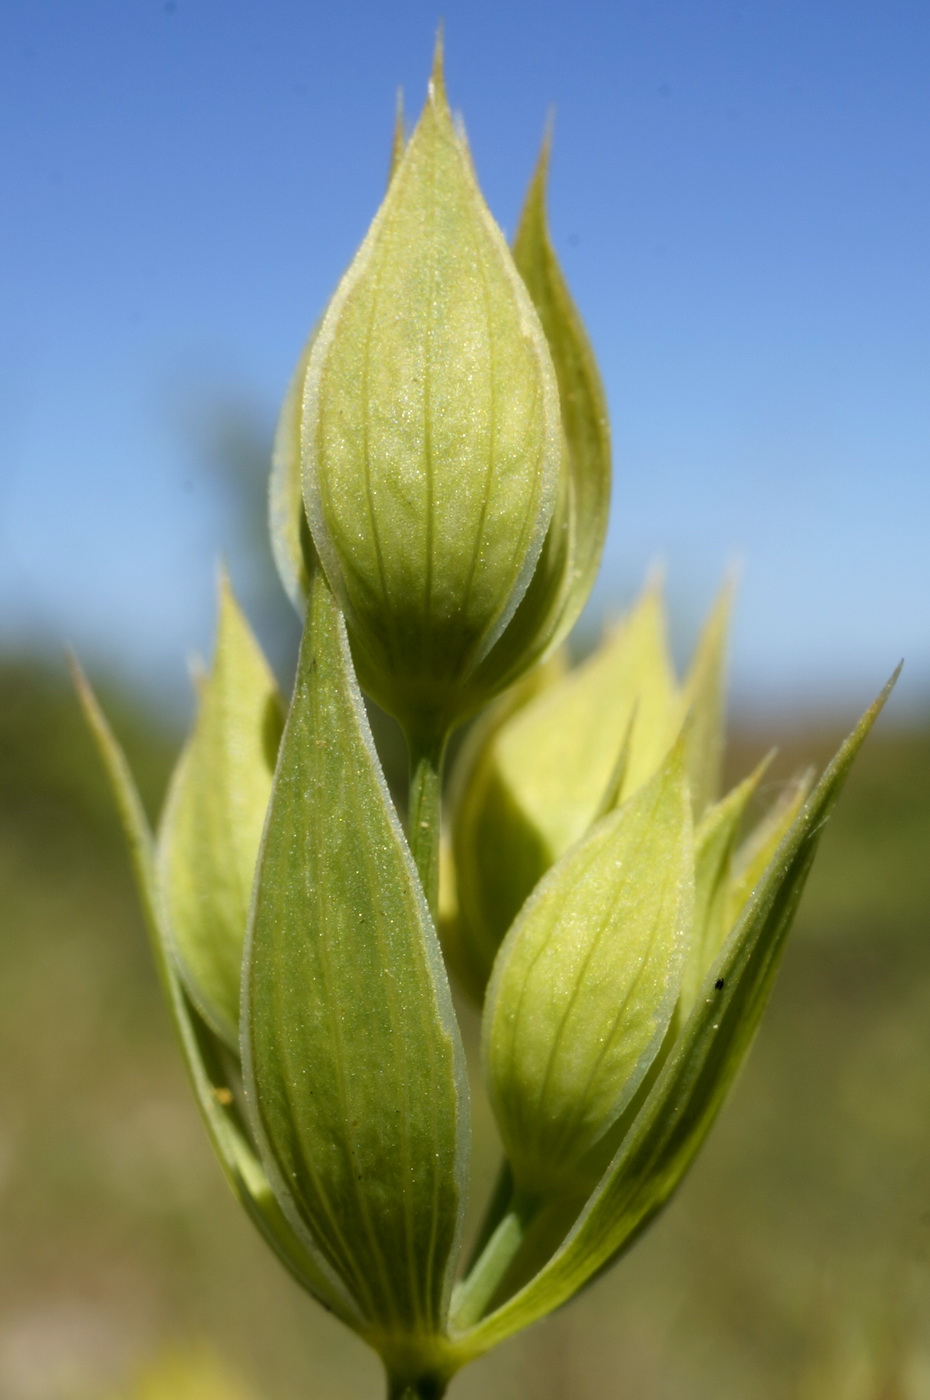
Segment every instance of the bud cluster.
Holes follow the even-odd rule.
[[[721,791],[727,592],[712,612],[687,675],[678,680],[668,654],[661,590],[655,581],[585,663],[570,670],[560,646],[588,597],[603,546],[611,487],[605,398],[591,347],[551,247],[545,216],[546,147],[510,250],[483,201],[463,133],[449,112],[438,55],[425,109],[408,143],[399,143],[386,198],[300,360],[282,411],[271,474],[271,533],[283,584],[306,620],[294,690],[288,707],[224,578],[215,661],[200,687],[197,721],[177,766],[157,836],[150,832],[122,754],[82,677],[77,682],[126,824],[161,976],[202,1115],[230,1184],[260,1232],[300,1284],[371,1344],[384,1359],[391,1396],[439,1397],[459,1367],[572,1297],[626,1249],[675,1191],[714,1119],[754,1033],[826,817],[883,694],[819,781],[792,784],[746,829],[765,764],[726,794]],[[446,968],[481,1009],[483,1074],[503,1145],[500,1179],[470,1261],[461,1259],[469,1164],[469,1080]],[[362,691],[398,718],[412,762],[406,832],[395,809],[369,729]],[[476,715],[451,779],[441,842],[445,742],[455,726]]]

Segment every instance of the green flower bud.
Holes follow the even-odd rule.
[[[539,317],[477,186],[467,150],[452,120],[437,59],[426,107],[390,182],[386,197],[358,254],[333,297],[310,352],[303,387],[301,425],[304,500],[311,531],[328,579],[347,617],[360,676],[370,693],[417,737],[439,738],[478,700],[464,689],[509,623],[530,583],[553,515],[562,465],[562,434],[556,377]]]
[[[605,818],[554,866],[522,910],[500,952],[489,989],[484,1022],[484,1052],[492,1101],[517,1188],[524,1196],[545,1198],[572,1193],[578,1186],[578,1168],[630,1102],[660,1048],[677,1003],[690,940],[694,892],[690,799],[684,772],[684,745],[679,741],[658,774],[631,801]]]

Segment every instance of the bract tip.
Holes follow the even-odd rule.
[[[446,95],[444,72],[444,22],[440,20],[437,29],[433,58],[433,62],[429,84],[429,92],[430,98],[444,100]]]

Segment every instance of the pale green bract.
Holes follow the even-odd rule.
[[[463,1334],[460,1345],[475,1357],[564,1303],[621,1253],[665,1204],[690,1166],[723,1102],[757,1028],[801,894],[826,823],[858,751],[881,710],[896,679],[897,672],[850,735],[783,838],[727,942],[705,976],[697,1001],[636,1113],[631,1118],[602,1177],[567,1233],[535,1275]]]
[[[610,437],[605,396],[593,350],[554,253],[548,231],[545,202],[550,148],[547,137],[523,207],[513,246],[514,260],[543,326],[556,374],[562,413],[563,455],[560,489],[540,559],[527,590],[510,624],[469,685],[482,700],[509,684],[536,661],[550,654],[564,639],[580,615],[596,576],[608,524],[611,481]]]
[[[243,1053],[246,1088],[265,1161],[285,1210],[363,1311],[368,1336],[383,1353],[395,1358],[434,1347],[439,1352],[465,1193],[468,1094],[461,1045],[435,929],[380,770],[350,660],[343,619],[319,570],[311,583],[307,624],[261,852],[244,973]]]
[[[313,553],[303,505],[300,465],[300,452],[303,385],[310,353],[316,334],[315,330],[304,348],[288,387],[279,417],[274,440],[269,485],[269,525],[273,557],[284,589],[300,616],[304,614],[308,592]]]
[[[242,953],[255,867],[283,722],[283,708],[273,676],[223,574],[220,581],[218,637],[213,668],[200,684],[197,721],[173,777],[159,831],[158,858],[179,967],[188,993],[208,1023],[230,1048],[238,1048]]]
[[[695,904],[694,929],[682,988],[680,1005],[683,1014],[689,1012],[708,968],[717,954],[742,905],[728,918],[727,901],[733,882],[733,857],[738,835],[748,807],[771,756],[722,800],[706,810],[695,832]]]
[[[603,545],[610,491],[609,435],[603,389],[591,347],[552,250],[545,213],[548,142],[530,186],[511,256],[480,195],[464,137],[448,111],[438,54],[426,109],[407,145],[398,119],[387,198],[292,376],[275,438],[270,491],[271,541],[283,584],[306,624],[286,719],[271,672],[224,576],[214,664],[199,683],[196,721],[173,777],[155,842],[120,748],[81,673],[76,686],[123,819],[163,989],[200,1112],[233,1193],[294,1279],[381,1355],[391,1400],[439,1400],[459,1367],[566,1302],[624,1254],[677,1189],[727,1095],[762,1013],[805,880],[840,787],[895,678],[857,726],[817,785],[801,777],[754,819],[765,763],[724,793],[724,659],[731,590],[724,588],[680,682],[669,659],[662,592],[655,580],[591,655],[572,670],[559,646],[588,596]],[[483,1012],[483,1071],[505,1153],[470,1260],[459,1257],[468,1185],[469,1087],[438,929],[449,968]],[[359,682],[402,721],[412,754],[404,834],[373,742]],[[495,698],[465,740],[454,775],[440,863],[444,749],[450,729]]]
[[[165,892],[160,880],[153,837],[124,755],[77,663],[72,665],[79,698],[110,783],[123,824],[151,938],[154,959],[200,1113],[229,1185],[260,1233],[300,1285],[350,1326],[358,1328],[362,1320],[353,1302],[334,1286],[288,1223],[271,1187],[242,1115],[227,1054],[185,994],[176,964],[176,941],[170,928]]]

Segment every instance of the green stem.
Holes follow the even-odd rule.
[[[445,737],[437,741],[418,742],[412,736],[408,741],[410,752],[410,773],[408,815],[408,837],[410,846],[421,880],[430,910],[435,919],[438,904],[442,769],[446,745]]]
[[[388,1377],[388,1383],[387,1400],[442,1400],[447,1388],[446,1383],[430,1378],[417,1383],[411,1383],[407,1381],[398,1381]]]
[[[470,1274],[505,1215],[511,1207],[514,1191],[512,1172],[506,1158],[502,1162],[478,1232],[471,1250],[465,1273],[466,1277]]]
[[[538,1209],[538,1203],[516,1194],[512,1197],[509,1209],[500,1221],[468,1275],[456,1288],[453,1299],[451,1322],[455,1329],[462,1330],[471,1326],[483,1316],[515,1258],[525,1238],[529,1227]]]

